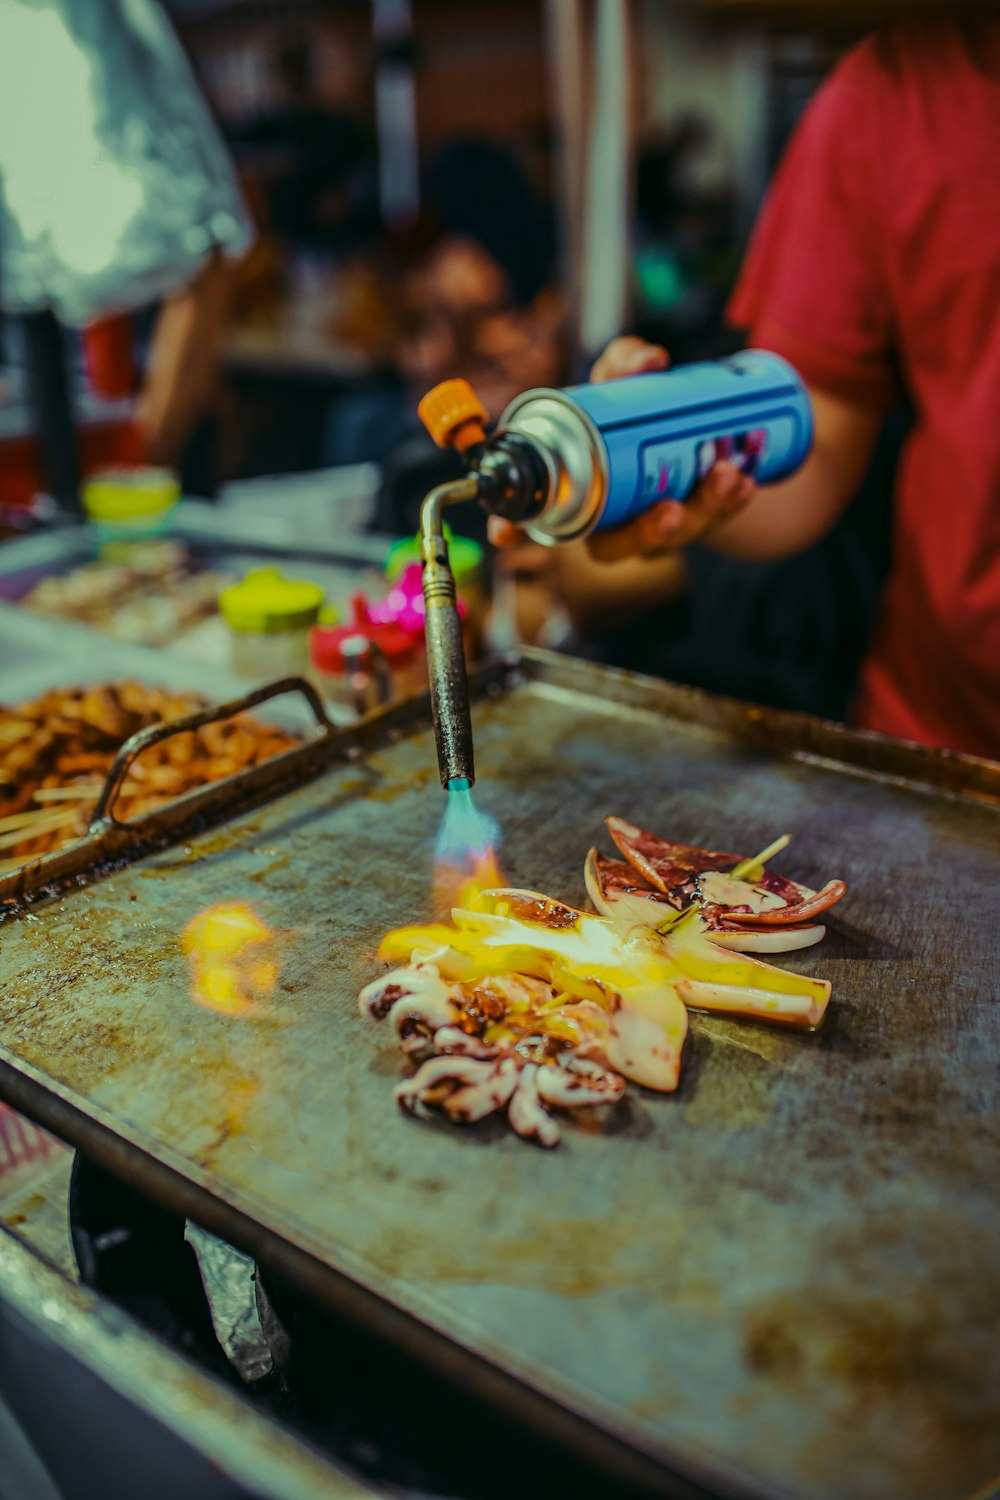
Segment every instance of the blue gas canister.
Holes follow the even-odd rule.
[[[684,500],[714,463],[725,457],[763,483],[789,476],[806,458],[812,439],[812,413],[807,391],[798,375],[783,359],[766,351],[750,350],[721,361],[694,364],[600,384],[528,391],[509,404],[494,431],[488,433],[486,408],[466,380],[445,380],[424,396],[417,409],[434,442],[463,456],[467,474],[433,487],[421,506],[420,538],[427,658],[439,770],[443,786],[474,782],[471,719],[455,587],[444,531],[443,508],[460,501],[477,500],[491,513],[524,527],[530,536],[544,543],[567,542],[597,530],[623,525],[662,499]]]
[[[505,410],[489,445],[512,438],[528,442],[545,465],[541,504],[525,525],[530,535],[542,542],[566,541],[629,521],[656,502],[668,498],[684,500],[718,459],[726,458],[764,484],[793,474],[808,454],[812,438],[812,414],[808,394],[800,377],[786,361],[769,351],[748,350],[722,360],[698,363],[608,382],[556,390],[538,389],[521,394]]]

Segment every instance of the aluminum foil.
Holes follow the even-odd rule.
[[[254,1259],[188,1220],[185,1226],[185,1239],[191,1246],[197,1259],[216,1335],[229,1361],[246,1384],[251,1384],[274,1372],[287,1358],[287,1336],[258,1281]]]
[[[238,255],[250,244],[252,232],[224,146],[170,24],[154,0],[2,0],[0,14],[0,306],[13,313],[51,308],[67,325],[83,325],[103,313],[140,306],[169,293],[189,281],[216,246]]]

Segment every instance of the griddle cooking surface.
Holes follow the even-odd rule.
[[[455,1344],[475,1353],[455,1378],[495,1366],[544,1396],[538,1420],[564,1407],[652,1460],[666,1474],[687,1474],[716,1492],[829,1500],[958,1500],[1000,1467],[1000,1238],[998,1122],[1000,821],[996,807],[753,746],[746,738],[671,716],[669,690],[621,691],[617,674],[535,666],[528,678],[474,707],[480,802],[504,827],[501,861],[508,879],[583,904],[583,858],[593,841],[611,853],[600,819],[613,811],[678,840],[751,853],[785,830],[794,836],[778,867],[814,888],[835,875],[850,885],[819,948],[783,961],[834,982],[827,1022],[817,1036],[788,1035],[755,1024],[696,1018],[679,1093],[658,1097],[634,1088],[604,1122],[567,1123],[561,1148],[543,1154],[490,1122],[468,1130],[402,1118],[390,1098],[402,1064],[389,1034],[359,1016],[355,1000],[385,929],[428,916],[430,851],[443,805],[426,726],[228,824],[10,919],[0,933],[1,1090],[49,1119],[54,1095],[78,1109],[57,1123],[91,1149],[115,1135],[120,1161],[141,1181],[144,1154],[175,1171],[167,1186],[173,1201],[265,1258],[291,1243],[310,1258],[303,1285],[349,1307],[351,1282],[385,1300],[388,1337],[398,1308],[444,1338],[427,1340],[428,1359]],[[226,1018],[192,1004],[180,931],[210,903],[244,901],[277,933],[280,979],[260,1016]]]

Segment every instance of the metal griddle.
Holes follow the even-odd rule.
[[[473,674],[479,801],[504,827],[503,865],[510,880],[583,903],[583,857],[612,811],[680,840],[750,852],[785,830],[795,835],[781,868],[812,887],[838,875],[851,887],[819,948],[783,961],[834,982],[823,1030],[812,1037],[697,1017],[678,1094],[630,1092],[604,1123],[567,1124],[561,1148],[546,1155],[490,1123],[467,1130],[403,1119],[390,1100],[402,1063],[390,1037],[356,1012],[383,930],[428,915],[430,850],[442,808],[425,701],[403,704],[342,731],[322,726],[314,742],[128,828],[113,821],[113,786],[90,839],[0,883],[11,903],[0,936],[0,1094],[146,1191],[239,1244],[312,1295],[604,1467],[612,1494],[627,1481],[666,1495],[789,1496],[810,1500],[957,1500],[983,1488],[1000,1467],[1000,1118],[997,1111],[1000,949],[1000,765],[930,751],[532,652]],[[280,934],[281,980],[263,1016],[234,1020],[193,1005],[178,933],[204,906],[244,899]]]

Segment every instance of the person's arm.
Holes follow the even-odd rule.
[[[755,487],[744,510],[706,532],[705,540],[713,549],[748,561],[765,561],[786,558],[815,544],[830,530],[856,493],[871,459],[883,417],[882,411],[811,387],[810,391],[814,420],[814,437],[811,451],[798,471],[783,482]]]
[[[853,496],[869,463],[882,419],[881,408],[811,388],[814,423],[813,446],[805,462],[795,474],[781,483],[759,487],[728,463],[718,463],[686,502],[664,500],[627,526],[599,534],[590,540],[591,555],[605,562],[678,550],[697,540],[729,555],[755,562],[785,558],[814,544],[832,527]],[[596,362],[592,378],[602,380],[663,367],[669,362],[666,351],[630,338],[614,341]]]
[[[851,53],[825,82],[806,111],[769,190],[726,314],[731,325],[747,332],[750,344],[782,355],[801,373],[814,403],[815,444],[803,467],[787,481],[757,490],[732,464],[718,463],[686,503],[668,502],[653,508],[627,528],[600,534],[590,542],[593,555],[607,560],[672,551],[698,539],[745,560],[783,558],[816,542],[832,525],[852,498],[868,462],[884,413],[898,394],[897,353],[899,338],[885,267],[885,246],[892,229],[884,217],[885,190],[882,122],[893,98],[877,42],[870,38]],[[615,340],[596,363],[593,379],[605,379],[662,368],[669,362],[665,351],[633,339]]]
[[[212,255],[192,281],[164,302],[155,326],[143,388],[137,401],[136,424],[143,435],[147,460],[153,464],[178,464],[187,440],[210,405],[216,383],[228,317],[232,272],[218,251]]]
[[[595,560],[587,543],[576,542],[545,550],[551,554],[552,584],[576,628],[586,634],[610,619],[620,626],[681,595],[686,587],[686,571],[682,554],[676,551],[627,557],[612,563]]]
[[[498,573],[521,591],[546,591],[560,602],[576,629],[587,636],[611,618],[620,627],[649,610],[681,595],[686,585],[684,557],[677,551],[648,556],[631,556],[609,564],[592,558],[585,541],[568,542],[557,547],[548,547],[529,541],[522,532],[517,532],[517,544],[505,548],[497,560]]]

